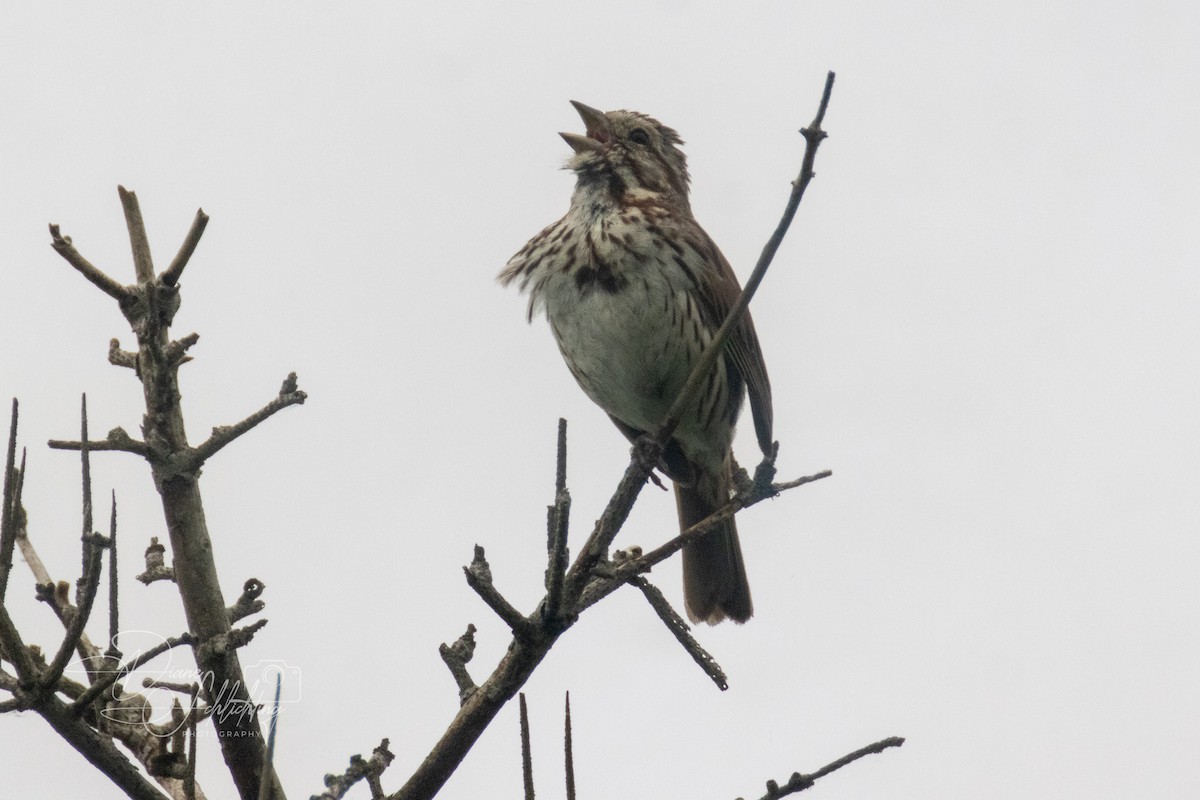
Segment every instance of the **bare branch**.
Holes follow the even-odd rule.
[[[190,693],[190,702],[187,716],[188,722],[188,738],[187,771],[184,781],[184,793],[186,800],[197,800],[196,770],[197,758],[197,725],[198,721],[197,704],[199,686],[194,684]],[[270,782],[264,781],[260,784],[260,794],[263,790],[261,787],[267,787]],[[274,725],[274,720],[272,726],[272,742],[273,744]],[[278,691],[275,702],[278,704]],[[270,768],[269,761],[266,768]]]
[[[248,616],[262,611],[265,607],[265,602],[259,599],[265,588],[265,584],[255,578],[250,578],[244,584],[243,591],[234,605],[227,609],[230,623],[234,623]]]
[[[107,689],[142,666],[165,652],[181,645],[194,645],[196,639],[186,632],[177,637],[170,638],[144,652],[105,674],[88,687],[86,691],[72,703],[71,710],[77,715],[81,714],[89,705]]]
[[[118,647],[119,621],[117,556],[117,506],[114,489],[111,498],[111,512],[109,542],[109,645],[105,655],[117,661],[122,655]]]
[[[191,357],[186,355],[187,351],[199,341],[199,334],[193,332],[185,336],[178,340],[169,342],[164,349],[164,355],[169,364],[181,364],[191,360]]]
[[[303,404],[307,398],[307,393],[297,390],[296,373],[292,372],[283,383],[278,396],[261,409],[240,422],[230,426],[221,426],[213,428],[212,435],[193,450],[192,457],[197,467],[234,440],[279,411],[292,405]]]
[[[566,800],[576,800],[574,771],[571,714],[569,690],[565,699],[564,743]]]
[[[122,186],[118,186],[118,193],[123,207],[134,260],[135,272],[138,283],[148,285],[154,281],[155,275],[147,234],[137,198],[135,193],[126,189]]]
[[[282,800],[284,793],[273,775],[261,775],[265,742],[257,717],[240,711],[253,706],[235,649],[246,637],[230,630],[226,602],[220,588],[212,539],[209,533],[197,475],[200,462],[188,444],[177,373],[180,357],[170,351],[169,329],[180,302],[178,288],[156,280],[143,220],[135,196],[121,187],[119,191],[128,229],[138,282],[128,289],[120,307],[137,338],[137,375],[142,384],[146,410],[143,430],[156,489],[160,495],[175,568],[174,576],[190,631],[198,639],[194,651],[200,672],[205,676],[201,697],[216,710],[211,714],[221,752],[241,800],[255,800],[261,780],[272,780],[277,800]]]
[[[151,542],[145,552],[145,571],[135,578],[146,585],[159,580],[175,580],[174,568],[165,566],[165,548],[159,541],[158,537],[151,537]]]
[[[229,630],[228,632],[211,637],[203,642],[197,649],[199,658],[204,659],[215,657],[223,657],[239,648],[246,646],[252,641],[255,634],[268,624],[269,620],[265,619],[260,619],[250,625]]]
[[[906,740],[902,737],[890,737],[854,751],[810,774],[793,773],[788,782],[782,785],[772,780],[767,782],[767,792],[760,800],[773,800],[811,788],[817,780],[867,755],[880,753],[889,748],[902,746]]]
[[[202,209],[198,209],[190,229],[179,251],[167,269],[161,276],[162,283],[168,286],[175,286],[196,248],[209,220],[208,216]]]
[[[475,646],[474,634],[477,630],[473,624],[468,624],[466,631],[453,645],[447,645],[443,642],[439,647],[439,653],[455,680],[459,690],[460,706],[478,689],[464,666],[473,658]]]
[[[363,759],[361,755],[351,755],[349,768],[340,775],[326,774],[324,781],[327,788],[325,792],[313,796],[311,800],[340,800],[358,781],[366,779],[371,786],[372,800],[381,800],[384,795],[379,786],[379,777],[393,761],[395,756],[389,750],[389,740],[385,738],[374,750],[370,759]]]
[[[50,224],[49,229],[52,239],[52,248],[73,267],[92,283],[111,297],[123,304],[129,301],[130,295],[129,290],[124,286],[93,265],[79,253],[73,245],[71,238],[60,234],[60,230],[58,224]]]
[[[137,360],[136,353],[128,351],[122,350],[118,339],[114,338],[110,340],[108,354],[109,363],[118,366],[136,370],[137,368]]]
[[[42,685],[46,691],[52,691],[66,666],[72,652],[79,646],[100,583],[103,549],[109,543],[104,537],[92,531],[92,493],[89,451],[85,444],[81,449],[81,466],[83,499],[82,570],[78,585],[76,609],[67,626],[67,631],[56,655],[41,678]],[[86,393],[81,399],[81,442],[87,443],[88,431]]]
[[[281,690],[281,675],[276,673],[276,684],[271,716],[268,729],[268,738],[263,761],[262,775],[271,775],[274,771],[273,761],[277,730],[277,724]],[[258,800],[272,800],[273,788],[272,781],[264,780],[260,782]],[[194,772],[194,734],[193,732],[192,766]],[[193,703],[195,698],[193,694]]]
[[[581,611],[595,604],[637,576],[650,571],[652,567],[672,556],[681,549],[742,509],[789,489],[831,476],[833,472],[827,470],[781,484],[773,484],[760,492],[752,483],[750,493],[736,495],[729,503],[653,550],[645,553],[633,553],[630,557],[593,568],[592,578],[585,586],[579,597],[577,610]]]
[[[37,708],[38,713],[70,744],[91,763],[99,769],[129,797],[138,800],[165,800],[165,796],[144,778],[141,773],[114,745],[111,738],[101,734],[72,714],[70,707],[51,694]]]
[[[67,630],[63,644],[74,642],[91,678],[99,684],[87,687],[63,677],[53,678],[59,668],[47,664],[40,654],[24,646],[4,609],[0,605],[0,649],[13,654],[13,663],[29,677],[28,681],[11,678],[0,682],[14,697],[0,705],[0,710],[32,709],[45,718],[61,735],[130,797],[162,797],[112,745],[109,736],[118,739],[146,765],[161,746],[155,733],[139,715],[137,723],[124,724],[110,717],[101,717],[92,705],[95,698],[129,671],[168,647],[162,648],[127,665],[124,672],[116,670],[83,633],[82,625],[100,577],[100,565],[96,563],[103,537],[89,533],[84,543],[84,564],[95,564],[90,573],[93,579],[80,581],[79,606],[70,605],[68,582],[54,583],[26,533],[21,497],[25,474],[25,461],[23,457],[11,506],[14,537],[37,583],[37,595],[48,602]],[[67,705],[54,694],[58,692],[76,700]],[[173,792],[170,779],[155,777],[163,786]],[[104,725],[104,734],[97,734],[95,730]]]
[[[670,605],[659,589],[651,584],[644,577],[638,576],[629,581],[641,590],[653,609],[690,656],[722,691],[728,688],[727,677],[718,663],[695,639],[690,633],[690,627]]]
[[[428,755],[400,789],[388,797],[392,800],[425,800],[434,797],[501,709],[517,692],[545,657],[560,634],[537,629],[534,639],[524,640],[516,636],[492,674],[467,700]]]
[[[776,495],[785,491],[802,485],[829,477],[833,474],[831,470],[824,470],[824,471],[785,482],[773,485],[774,492],[772,496]]]
[[[666,418],[653,438],[664,445],[679,423],[681,416],[722,351],[735,326],[739,324],[746,311],[792,222],[806,188],[814,175],[812,168],[818,145],[828,135],[820,129],[831,95],[834,73],[830,71],[817,114],[809,128],[802,129],[806,145],[800,176],[793,184],[793,189],[779,224],[764,247],[759,259],[737,301],[695,365],[688,379],[676,398]]]
[[[533,624],[503,597],[493,585],[490,568],[485,557],[484,548],[476,544],[471,565],[463,568],[468,584],[484,601],[512,630],[515,636],[522,638],[530,638],[533,634]]]
[[[4,601],[9,577],[12,567],[12,558],[16,537],[16,528],[15,519],[18,476],[15,470],[15,460],[19,404],[15,397],[12,402],[10,429],[4,466],[2,508],[0,512],[0,604]]]
[[[618,486],[566,576],[567,595],[573,599],[580,598],[597,564],[604,559],[613,540],[627,518],[636,499],[657,461],[661,446],[647,437],[642,437],[634,445],[632,458],[619,482]]]
[[[23,451],[22,465],[17,486],[17,497],[15,498],[14,515],[19,517],[15,526],[16,543],[22,554],[23,559],[33,575],[35,585],[45,585],[54,583],[28,537],[25,525],[23,510],[21,506],[21,494],[25,476],[25,460]]]
[[[769,495],[757,497],[746,497],[738,496],[709,516],[693,525],[662,545],[620,566],[615,576],[619,580],[623,576],[647,571],[652,567],[668,558],[687,544],[703,535],[717,525],[737,512],[770,496],[776,495],[783,491],[832,476],[832,471],[825,470],[820,472],[781,484],[773,484]]]
[[[38,676],[37,667],[5,607],[0,603],[0,650],[4,653],[5,659],[11,662],[16,670],[18,678],[22,686],[27,687],[32,691],[36,690],[36,683]]]
[[[525,800],[534,800],[535,796],[532,771],[532,761],[529,722],[525,695],[522,691],[519,695],[519,721],[522,761],[522,769]]]
[[[87,449],[92,452],[101,451],[116,451],[127,452],[147,458],[151,456],[150,448],[144,442],[133,439],[122,427],[112,428],[104,440],[87,440]],[[49,440],[48,445],[51,449],[66,450],[81,450],[83,445],[82,441],[72,440]]]
[[[563,586],[568,560],[568,535],[571,498],[566,486],[567,424],[566,419],[560,418],[558,428],[556,468],[556,491],[554,504],[548,507],[548,563],[546,575],[546,585],[547,591],[543,618],[548,622],[557,621],[561,605]]]
[[[64,670],[72,653],[79,647],[84,628],[89,618],[101,576],[102,566],[102,553],[107,540],[98,534],[93,534],[85,538],[84,545],[85,572],[79,583],[79,595],[75,613],[71,616],[66,632],[54,659],[50,663],[46,672],[41,678],[42,684],[47,690],[51,690]]]

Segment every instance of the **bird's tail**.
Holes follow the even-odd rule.
[[[753,608],[735,522],[732,516],[683,548],[683,571],[686,614],[693,622],[718,623],[727,618],[742,624],[752,616]],[[693,486],[675,486],[681,532],[701,521],[723,506],[729,497],[730,476],[728,466],[720,476],[702,475]]]

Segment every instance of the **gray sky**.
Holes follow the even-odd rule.
[[[116,184],[137,190],[160,266],[168,263],[200,205],[213,219],[185,277],[176,333],[202,334],[181,379],[193,442],[260,407],[293,369],[310,398],[231,446],[205,468],[203,487],[224,588],[231,601],[246,577],[264,580],[270,621],[242,659],[285,662],[301,672],[300,696],[282,714],[279,765],[291,797],[319,792],[322,777],[389,736],[398,759],[383,781],[392,790],[424,756],[456,709],[456,691],[435,647],[478,625],[474,675],[481,681],[507,646],[505,630],[461,580],[475,542],[486,546],[499,588],[527,612],[540,595],[556,418],[568,417],[575,543],[586,534],[626,464],[627,444],[574,385],[542,320],[526,326],[523,299],[492,281],[510,254],[565,210],[572,184],[558,131],[581,129],[568,100],[651,113],[687,140],[696,215],[744,278],[782,210],[827,69],[839,73],[813,185],[753,309],[774,386],[781,478],[832,468],[835,477],[752,509],[739,522],[758,614],[749,624],[699,631],[730,676],[730,691],[718,693],[631,590],[589,612],[528,683],[539,792],[559,796],[562,691],[571,689],[581,796],[734,798],[891,734],[910,741],[821,782],[814,798],[1196,797],[1200,656],[1194,625],[1200,596],[1200,364],[1196,35],[1200,14],[1190,2],[637,4],[600,4],[119,4],[58,4],[5,12],[0,29],[0,342],[0,398],[21,397],[32,535],[55,578],[74,580],[78,564],[77,459],[42,444],[76,432],[79,392],[88,391],[93,430],[139,429],[141,391],[130,374],[105,363],[108,338],[133,339],[114,305],[52,253],[45,224],[57,221],[87,257],[123,281],[133,279]],[[146,468],[112,453],[94,461],[98,508],[114,488],[122,505],[124,628],[176,635],[185,625],[171,588],[132,580],[140,549],[164,528]],[[33,716],[0,718],[7,787],[13,796],[117,797],[116,791]],[[445,790],[444,797],[516,796],[520,790],[516,709],[506,709]],[[675,531],[672,498],[647,489],[618,544],[655,545]],[[57,635],[20,565],[9,589],[14,616],[31,637],[53,648]],[[200,773],[211,798],[231,792],[212,739]],[[678,566],[671,562],[652,577],[677,602]],[[747,422],[738,448],[747,462],[755,451]]]

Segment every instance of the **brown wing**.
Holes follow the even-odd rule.
[[[746,384],[758,442],[764,455],[769,455],[773,447],[773,415],[770,382],[749,309],[732,334],[727,346],[731,364]],[[714,330],[722,324],[737,300],[741,287],[731,267],[717,246],[698,224],[693,223],[687,242],[713,269],[706,269],[702,276],[698,276],[702,311]]]

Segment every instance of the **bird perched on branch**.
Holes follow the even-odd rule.
[[[625,110],[606,112],[572,101],[585,125],[585,134],[560,133],[574,153],[565,166],[578,176],[568,212],[529,241],[498,275],[503,286],[516,282],[529,297],[529,318],[543,308],[566,364],[585,393],[605,411],[630,441],[658,429],[696,362],[738,298],[740,286],[726,259],[693,217],[689,201],[689,176],[679,134],[647,115]],[[686,409],[665,448],[659,469],[674,482],[681,531],[700,521],[727,504],[732,492],[732,443],[734,428],[747,392],[760,448],[768,454],[772,447],[772,411],[769,379],[751,318],[746,314]],[[731,517],[683,549],[685,608],[693,622],[747,621],[753,609],[735,522]]]

